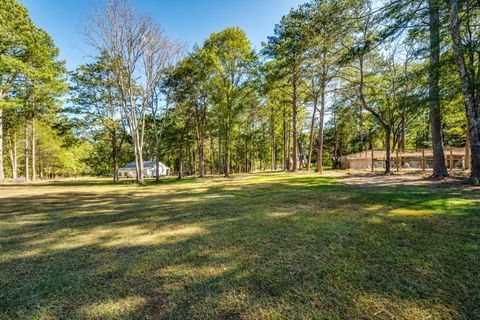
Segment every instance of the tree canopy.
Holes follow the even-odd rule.
[[[67,73],[52,38],[30,20],[27,9],[16,0],[5,0],[0,15],[0,176],[33,178],[59,174],[110,174],[118,181],[118,168],[133,159],[137,168],[137,182],[143,183],[143,160],[164,161],[178,176],[218,174],[228,177],[231,173],[281,169],[289,171],[310,170],[312,165],[320,174],[325,166],[338,168],[341,155],[375,149],[386,149],[386,157],[382,165],[386,173],[390,172],[392,151],[433,147],[433,176],[448,175],[443,146],[466,146],[471,154],[471,179],[474,184],[479,182],[480,136],[478,102],[478,3],[470,0],[428,1],[310,0],[287,12],[275,26],[259,51],[255,52],[245,32],[236,26],[214,32],[200,45],[194,45],[189,52],[181,42],[169,39],[149,14],[139,12],[126,1],[110,0],[90,17],[85,33],[85,40],[96,54],[91,61]],[[72,163],[46,161],[44,154],[54,152],[42,143],[45,134],[58,144],[57,155],[70,154]]]

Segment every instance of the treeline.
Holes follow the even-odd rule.
[[[134,159],[137,165],[137,182],[143,183],[143,160],[161,160],[181,177],[187,175],[221,174],[227,177],[232,173],[282,169],[294,172],[301,169],[322,171],[324,166],[338,167],[340,155],[376,148],[386,148],[385,172],[390,172],[390,153],[394,150],[434,147],[434,176],[447,176],[443,146],[463,146],[468,143],[471,150],[471,181],[479,183],[480,156],[479,41],[479,1],[391,0],[382,2],[362,0],[326,0],[308,2],[292,10],[282,18],[259,52],[255,52],[243,30],[232,27],[213,34],[200,45],[187,52],[181,43],[168,39],[148,15],[137,12],[124,1],[110,1],[91,18],[84,35],[98,54],[94,60],[70,73],[69,87],[68,118],[60,117],[55,106],[59,105],[58,97],[64,93],[64,69],[50,40],[50,55],[42,54],[42,60],[29,59],[16,53],[19,47],[31,50],[27,42],[10,29],[18,44],[2,44],[2,60],[12,55],[29,69],[32,60],[39,66],[52,65],[57,72],[40,85],[38,80],[23,81],[29,72],[17,72],[11,87],[3,89],[4,135],[10,137],[10,114],[15,115],[23,131],[17,130],[17,139],[25,141],[25,156],[36,143],[31,138],[35,122],[54,132],[64,150],[76,153],[70,157],[78,170],[99,174],[112,174],[118,180],[118,167]],[[20,7],[25,20],[31,25],[23,7],[10,0],[12,7]],[[2,89],[10,73],[2,71]],[[40,120],[32,110],[43,107]],[[37,87],[56,87],[56,90],[39,89],[33,93]],[[12,150],[7,142],[6,155]],[[39,158],[34,151],[30,159]]]
[[[83,172],[85,168],[83,159],[88,152],[88,147],[74,137],[68,119],[59,112],[62,107],[61,97],[68,92],[64,62],[58,59],[58,50],[55,46],[51,37],[44,31],[36,27],[29,18],[27,10],[15,0],[2,0],[0,11],[0,181],[6,176],[15,179],[20,176],[27,180],[34,180],[38,177],[47,178],[59,175],[75,175]]]

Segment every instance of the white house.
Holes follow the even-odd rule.
[[[132,178],[136,177],[136,162],[130,162],[125,167],[119,168],[119,177]],[[143,161],[143,169],[144,177],[156,177],[156,166],[154,161]],[[166,176],[170,174],[170,169],[164,164],[158,161],[159,167],[159,176]]]

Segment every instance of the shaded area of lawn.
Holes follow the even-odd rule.
[[[174,318],[252,318],[299,318],[450,319],[471,319],[480,317],[480,192],[442,187],[387,187],[366,189],[344,185],[330,177],[271,174],[256,176],[243,176],[232,181],[192,180],[178,184],[169,179],[165,184],[142,187],[87,182],[36,186],[32,195],[12,193],[0,199],[0,316],[4,318]],[[7,192],[9,187],[0,187],[0,193]]]

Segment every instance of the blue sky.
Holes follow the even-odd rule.
[[[228,26],[237,26],[245,30],[254,47],[258,49],[267,36],[272,34],[275,23],[292,8],[307,0],[173,0],[131,0],[130,3],[141,11],[148,12],[170,37],[185,42],[190,46],[196,43],[200,44],[213,32],[217,32]],[[83,21],[94,8],[100,6],[102,1],[86,0],[20,0],[29,10],[31,17],[35,24],[48,32],[54,39],[61,52],[61,58],[66,60],[68,69],[72,69],[81,64],[89,61],[92,49],[87,45],[80,31]]]

